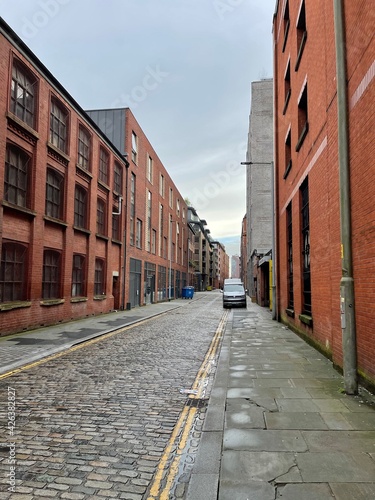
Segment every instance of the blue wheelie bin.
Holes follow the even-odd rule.
[[[184,287],[188,290],[186,290],[186,298],[192,299],[194,294],[194,288],[193,286]]]

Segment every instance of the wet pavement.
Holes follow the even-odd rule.
[[[344,393],[342,376],[333,368],[332,363],[284,326],[272,320],[267,310],[249,302],[246,310],[233,310],[227,325],[217,371],[207,410],[202,436],[187,495],[187,500],[333,500],[364,500],[375,499],[375,397],[361,387],[359,396],[348,396]]]
[[[334,369],[330,361],[284,326],[272,320],[269,311],[248,301],[247,309],[232,309],[220,333],[216,329],[223,314],[219,292],[195,294],[193,301],[178,300],[36,331],[0,340],[0,358],[4,372],[14,369],[13,376],[4,378],[2,388],[21,382],[19,423],[25,426],[18,464],[26,475],[16,495],[0,489],[0,499],[25,500],[41,497],[75,499],[94,498],[217,500],[375,500],[375,397],[361,387],[358,397],[344,394],[342,376]],[[190,389],[198,378],[203,357],[216,334],[218,352],[198,402],[187,404],[189,397],[181,388]],[[72,353],[23,372],[22,365],[43,356],[61,352],[73,346]],[[182,448],[173,436],[180,422],[183,435],[182,414],[193,417]],[[99,336],[105,332],[109,339],[73,352],[85,338]],[[164,492],[178,452],[180,457],[169,495]],[[140,321],[147,316],[155,317],[140,327],[139,336],[126,327]],[[151,490],[158,475],[162,478],[159,489]],[[125,332],[111,336],[111,330],[123,326]],[[107,343],[113,344],[109,355],[104,356]],[[7,468],[4,458],[0,470]],[[177,333],[184,331],[183,341]]]

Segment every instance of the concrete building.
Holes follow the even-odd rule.
[[[273,79],[265,79],[251,83],[251,107],[249,121],[248,145],[246,159],[246,215],[247,226],[246,231],[247,239],[246,260],[246,279],[250,297],[262,306],[270,306],[271,291],[270,264],[272,257],[272,202],[273,138]]]
[[[375,90],[374,79],[375,71],[374,6],[372,1],[283,0],[277,2],[273,24],[274,49],[275,125],[275,158],[277,269],[277,314],[280,319],[331,358],[336,366],[343,367],[347,392],[355,391],[357,375],[365,383],[375,387],[375,338],[373,304],[375,285],[375,188]]]

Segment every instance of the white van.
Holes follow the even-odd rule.
[[[223,294],[223,308],[235,306],[245,307],[245,309],[247,305],[246,298],[246,292],[244,288],[243,284],[240,279],[227,279],[224,281]]]

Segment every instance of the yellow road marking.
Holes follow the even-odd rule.
[[[168,500],[169,493],[179,469],[179,464],[195,419],[197,408],[193,407],[189,408],[185,406],[175,427],[168,444],[161,459],[147,500]],[[203,383],[211,370],[211,363],[216,354],[220,341],[221,335],[224,329],[229,312],[225,311],[220,321],[208,351],[195,379],[192,389],[197,391],[196,395],[190,397],[193,399],[200,399],[204,388]],[[181,429],[183,429],[176,453],[169,468],[169,471],[163,491],[159,494],[161,487],[161,483],[165,472],[171,459],[170,455],[172,450],[176,444],[176,440],[180,433]]]

